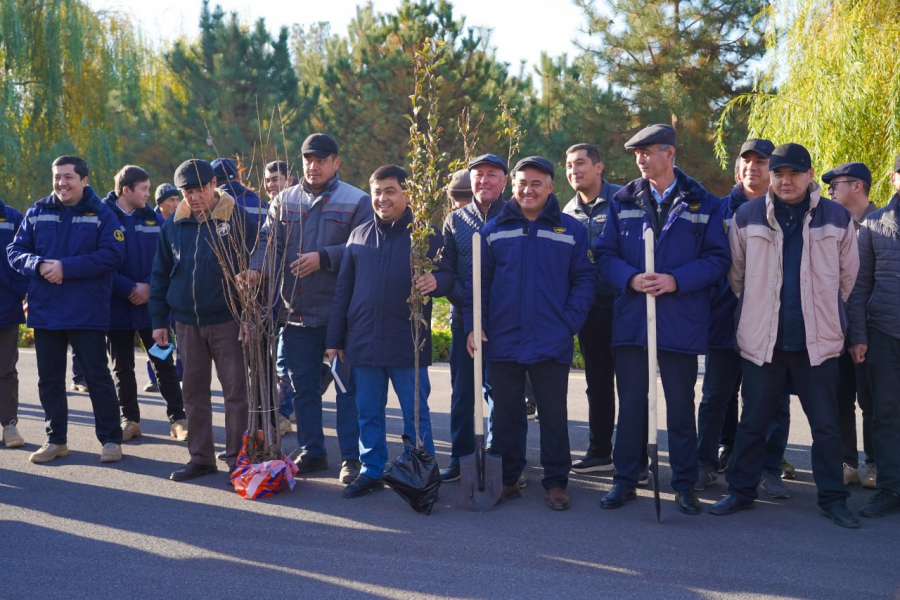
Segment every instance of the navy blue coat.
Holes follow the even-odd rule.
[[[713,287],[719,284],[730,268],[730,254],[720,199],[709,193],[697,182],[676,168],[676,184],[672,206],[657,238],[655,246],[655,272],[673,275],[678,285],[677,291],[657,297],[657,342],[660,350],[694,354],[706,353],[708,347],[710,302]],[[641,178],[633,181],[615,195],[606,227],[594,251],[602,276],[617,289],[614,305],[613,346],[635,345],[645,347],[647,343],[646,296],[635,292],[627,287],[632,277],[645,271],[643,232],[653,224],[650,184],[648,180]]]
[[[327,330],[326,348],[343,349],[347,363],[355,367],[413,367],[415,358],[409,307],[407,303],[411,288],[410,237],[411,211],[407,209],[406,214],[391,225],[380,222],[377,217],[355,228],[350,234],[342,260]],[[431,297],[445,296],[452,288],[454,276],[440,259],[433,274],[438,284]],[[430,326],[424,333],[426,343],[420,354],[420,367],[431,365],[431,341]],[[441,233],[436,231],[430,239],[429,256],[433,258],[443,244]],[[424,318],[430,325],[432,303],[425,304]]]
[[[239,206],[243,207],[248,217],[254,228],[258,227],[261,220],[265,218],[268,208],[268,204],[255,192],[247,188],[237,181],[219,182],[218,188],[224,191],[232,197]]]
[[[8,248],[9,261],[16,270],[28,278],[28,323],[30,327],[55,330],[78,329],[107,330],[110,322],[110,302],[114,275],[122,262],[124,254],[124,237],[115,216],[90,187],[86,186],[81,200],[74,207],[65,207],[54,194],[39,200],[29,209],[14,241]],[[59,284],[50,283],[39,274],[39,264],[47,259],[61,260],[63,270],[63,282]]]
[[[255,246],[257,230],[248,219],[246,213],[228,194],[217,189],[219,200],[211,214],[201,221],[194,217],[187,202],[183,200],[162,227],[152,269],[149,307],[153,329],[168,328],[171,314],[175,321],[196,326],[208,326],[227,322],[234,319],[226,298],[226,277],[213,247],[232,254],[231,265],[249,264],[249,250]],[[238,262],[236,245],[245,256]]]
[[[135,330],[152,328],[152,324],[148,304],[138,306],[131,303],[128,299],[136,283],[150,283],[153,261],[156,253],[161,226],[166,221],[149,205],[128,215],[117,204],[117,195],[111,190],[103,201],[117,217],[125,238],[125,254],[123,262],[114,278],[111,303],[110,330],[131,329]]]
[[[590,256],[587,229],[574,218],[562,213],[557,198],[551,194],[542,212],[534,222],[526,219],[516,201],[512,200],[505,204],[496,218],[487,223],[482,232],[482,310],[483,328],[488,340],[484,345],[485,358],[490,361],[516,362],[524,364],[533,364],[549,360],[570,364],[573,358],[575,334],[582,328],[596,294],[596,276]],[[470,285],[465,314],[466,333],[474,329]]]
[[[22,303],[28,287],[27,279],[11,267],[9,260],[2,260],[0,266],[0,328],[8,328],[25,322],[25,318]],[[24,217],[18,210],[7,206],[0,199],[0,244],[4,249],[12,243],[16,234],[22,223]]]

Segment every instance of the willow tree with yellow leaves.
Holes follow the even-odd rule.
[[[751,136],[768,138],[777,144],[799,142],[810,150],[817,174],[845,162],[858,161],[866,163],[873,173],[872,199],[882,206],[893,194],[888,177],[900,147],[900,63],[897,52],[900,47],[900,28],[896,23],[900,0],[804,0],[800,3],[779,0],[770,5],[771,25],[767,35],[770,60],[766,74],[758,83],[754,92],[734,99],[729,107],[749,105],[749,127]],[[722,161],[727,161],[726,152],[735,150],[720,145],[718,149]],[[727,112],[719,124],[727,129]]]

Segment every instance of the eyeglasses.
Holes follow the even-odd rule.
[[[829,192],[834,191],[839,184],[844,183],[855,183],[860,180],[852,179],[847,180],[833,181],[829,184],[828,189]]]

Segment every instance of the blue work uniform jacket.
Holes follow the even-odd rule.
[[[158,244],[158,240],[162,225],[165,221],[153,208],[148,205],[127,215],[117,204],[118,197],[114,191],[110,191],[103,201],[118,218],[120,230],[124,233],[125,257],[114,278],[112,291],[110,325],[111,330],[131,329],[135,330],[152,328],[152,323],[148,304],[134,305],[127,299],[137,283],[150,283],[153,263]]]
[[[235,200],[236,204],[244,209],[253,227],[258,228],[260,221],[264,220],[268,209],[268,204],[255,192],[243,186],[241,182],[237,181],[219,182],[218,188],[225,192]]]
[[[37,201],[27,212],[13,243],[7,248],[10,264],[28,279],[28,326],[37,329],[65,330],[70,329],[108,330],[110,320],[110,303],[114,276],[124,257],[124,237],[116,217],[89,186],[85,186],[81,200],[75,206],[65,207],[54,193]],[[39,274],[39,265],[47,259],[60,260],[63,268],[63,281],[60,285],[51,283]]]
[[[674,276],[678,290],[657,297],[657,343],[660,350],[693,354],[705,353],[708,347],[710,302],[714,288],[728,272],[730,265],[730,254],[720,199],[709,193],[697,182],[676,168],[676,185],[670,196],[671,207],[662,223],[658,220],[649,180],[641,178],[633,181],[615,195],[605,230],[595,249],[595,257],[604,278],[616,288],[613,318],[613,346],[635,345],[647,347],[646,295],[634,291],[628,286],[633,276],[645,272],[644,231],[649,228],[656,231],[655,254],[655,272]]]
[[[22,275],[12,268],[8,260],[2,260],[0,266],[0,328],[8,328],[25,322],[23,307],[23,302],[28,286],[27,279]],[[0,199],[0,244],[5,250],[13,241],[15,236],[23,221],[23,216],[18,210],[5,205]]]
[[[574,336],[582,327],[596,294],[596,277],[591,259],[587,230],[574,218],[562,213],[557,198],[551,194],[537,219],[529,222],[514,199],[507,202],[496,217],[485,225],[482,231],[482,310],[483,328],[488,340],[484,345],[485,358],[490,361],[532,364],[550,360],[570,365],[574,350]],[[470,283],[466,301],[465,326],[467,333],[473,330],[473,319]]]
[[[411,212],[408,208],[405,215],[390,225],[375,218],[352,230],[348,240],[334,294],[334,301],[325,339],[327,348],[343,349],[346,362],[354,367],[414,367],[415,357],[409,307],[407,303],[411,291],[410,238]],[[453,287],[453,274],[439,259],[433,272],[438,287],[429,295],[433,297],[445,296]],[[430,328],[432,303],[425,304],[424,317],[429,326],[424,331],[425,344],[420,353],[420,368],[431,365],[431,341]],[[429,257],[434,258],[443,244],[441,233],[436,230],[429,240]]]

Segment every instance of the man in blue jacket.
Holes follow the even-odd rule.
[[[616,377],[620,403],[617,434],[613,458],[616,471],[613,487],[600,503],[602,508],[619,508],[634,497],[639,474],[648,397],[648,371],[646,293],[657,298],[658,361],[667,408],[667,425],[673,490],[679,511],[691,515],[700,513],[700,504],[693,489],[697,479],[697,441],[694,396],[699,354],[707,351],[711,290],[726,274],[731,263],[720,200],[674,166],[676,133],[670,125],[652,125],[641,130],[625,144],[626,150],[634,152],[636,163],[642,175],[617,193],[610,208],[607,224],[596,250],[602,276],[617,290],[614,308],[613,344],[616,354]],[[651,230],[655,237],[655,272],[645,272],[644,231]]]
[[[266,261],[282,271],[278,310],[279,324],[283,324],[278,353],[283,356],[291,379],[300,453],[295,459],[299,475],[328,470],[324,431],[321,381],[322,363],[326,347],[326,332],[345,246],[352,230],[372,219],[372,201],[365,192],[341,181],[338,173],[341,163],[336,140],[321,132],[307,137],[302,146],[303,177],[299,185],[287,188],[273,200],[261,230],[259,243],[253,254],[250,270],[245,276],[254,281],[265,269]],[[355,379],[351,373],[345,382],[346,392],[337,389],[335,424],[342,462],[339,477],[342,483],[351,483],[359,473],[359,432],[355,396],[356,390]]]
[[[518,481],[526,463],[522,448],[525,378],[530,375],[540,418],[542,481],[548,506],[554,510],[566,510],[570,503],[566,491],[571,463],[567,417],[568,374],[574,351],[574,337],[582,327],[596,292],[596,277],[592,263],[587,231],[575,218],[563,214],[553,190],[553,165],[543,157],[531,156],[519,161],[513,171],[513,199],[504,205],[497,216],[482,229],[482,312],[485,359],[490,363],[492,389],[494,400],[492,450],[503,457],[503,488],[500,501],[520,497],[520,486]],[[473,316],[469,297],[465,314],[470,353],[474,353]]]
[[[225,158],[217,158],[211,162],[219,188],[227,193],[234,199],[236,203],[244,209],[254,227],[258,228],[261,220],[266,214],[268,206],[257,193],[243,185],[240,173],[236,165],[232,160]]]
[[[38,201],[27,212],[13,243],[8,248],[9,263],[28,280],[28,325],[34,329],[40,400],[45,412],[48,441],[29,457],[32,462],[41,463],[68,455],[67,438],[67,403],[65,379],[69,343],[77,354],[87,384],[95,418],[95,433],[102,445],[101,462],[121,461],[122,430],[119,424],[119,411],[115,389],[107,364],[105,336],[110,320],[110,302],[114,274],[123,261],[124,237],[115,216],[88,185],[88,166],[77,156],[61,156],[52,163],[54,193]]]
[[[485,154],[471,160],[467,166],[468,196],[474,200],[469,204],[447,215],[442,232],[444,244],[442,255],[448,266],[455,274],[454,287],[447,295],[451,303],[451,346],[450,350],[451,390],[450,422],[451,426],[451,462],[441,473],[442,481],[448,482],[460,479],[459,458],[475,452],[474,417],[475,400],[473,359],[467,352],[467,339],[463,316],[466,285],[472,278],[472,236],[499,213],[505,202],[502,196],[505,187],[508,168],[506,161],[495,154]],[[490,403],[490,391],[489,373],[486,369],[484,381],[487,392],[483,396]],[[450,193],[461,197],[466,191],[451,189]]]
[[[154,340],[161,348],[169,345],[169,314],[174,318],[177,338],[184,363],[183,398],[189,426],[188,445],[190,461],[169,476],[173,481],[184,481],[216,472],[210,384],[213,361],[222,389],[225,411],[225,460],[230,471],[234,470],[248,421],[247,371],[239,335],[240,328],[226,295],[231,293],[222,264],[245,264],[255,243],[257,231],[242,208],[227,193],[216,187],[216,179],[210,163],[194,158],[181,164],[175,172],[174,181],[184,197],[173,215],[165,222],[160,233],[151,276],[150,310]]]
[[[25,322],[23,303],[28,283],[26,278],[12,268],[8,260],[0,260],[0,426],[2,426],[2,443],[8,448],[24,446],[24,440],[17,428],[18,406],[18,375],[16,366],[18,359],[18,333],[19,325]],[[23,215],[14,208],[6,206],[0,199],[0,246],[5,249],[12,242],[23,221]]]
[[[103,201],[117,217],[124,236],[125,258],[114,279],[110,323],[107,340],[122,416],[123,442],[142,435],[135,372],[134,340],[136,332],[147,350],[153,346],[152,325],[148,306],[151,272],[163,220],[147,203],[150,192],[150,176],[143,168],[128,164],[115,175],[115,191],[111,191]],[[172,354],[163,360],[149,354],[164,399],[172,437],[182,441],[187,440],[187,426],[180,384]]]
[[[615,422],[615,362],[611,346],[614,290],[598,273],[596,295],[584,325],[578,334],[579,344],[585,363],[586,392],[589,410],[589,446],[584,456],[572,465],[572,471],[580,474],[612,470],[612,439]],[[612,197],[622,187],[607,182],[603,177],[604,164],[596,147],[590,144],[582,143],[571,146],[566,153],[566,177],[576,194],[562,210],[583,224],[587,230],[591,249],[595,246],[605,226]]]
[[[377,169],[369,179],[375,218],[353,230],[348,241],[334,295],[334,300],[326,341],[329,359],[340,358],[356,370],[357,389],[356,398],[359,417],[361,473],[344,489],[343,498],[356,498],[383,487],[383,472],[388,459],[385,410],[389,382],[394,386],[403,414],[404,434],[415,440],[415,351],[407,301],[410,291],[410,228],[413,218],[405,188],[407,172],[397,165],[386,165]],[[427,450],[435,455],[428,404],[430,385],[427,368],[431,363],[430,321],[432,303],[425,304],[424,317],[429,326],[423,332],[425,343],[419,354],[419,434]],[[434,271],[421,276],[414,282],[420,293],[434,297],[446,295],[453,285],[453,274],[437,259]],[[430,239],[429,257],[434,258],[443,244],[441,234],[436,230]]]

